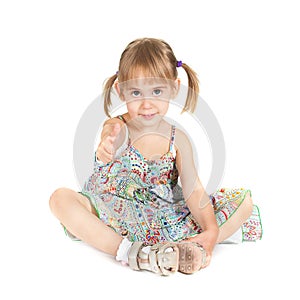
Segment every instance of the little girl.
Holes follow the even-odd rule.
[[[168,110],[170,100],[175,98],[180,87],[177,68],[182,67],[187,74],[189,88],[183,111],[194,112],[197,102],[199,89],[197,75],[188,65],[177,60],[170,46],[164,41],[151,38],[143,38],[131,42],[121,55],[118,72],[106,81],[104,93],[104,109],[109,118],[104,124],[99,145],[95,155],[94,171],[80,193],[66,188],[60,188],[53,193],[50,199],[50,208],[62,224],[70,237],[79,239],[100,250],[112,255],[135,270],[145,269],[163,275],[168,275],[178,271],[189,274],[209,265],[215,244],[230,239],[237,241],[256,240],[261,238],[261,225],[257,207],[253,206],[250,191],[242,189],[221,189],[208,196],[205,191],[198,176],[193,159],[192,147],[185,133],[168,122],[164,117]],[[126,103],[127,113],[110,118],[111,94],[114,87],[120,99]]]

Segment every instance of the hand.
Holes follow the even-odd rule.
[[[206,261],[204,265],[201,267],[203,268],[207,267],[210,263],[213,249],[216,243],[217,235],[214,231],[207,230],[195,236],[184,240],[185,241],[190,242],[194,242],[200,244],[205,249],[206,253]]]
[[[101,141],[97,149],[96,154],[97,159],[105,164],[112,161],[114,156],[115,150],[114,144],[119,134],[121,129],[121,125],[118,123],[116,123],[112,125],[110,124],[105,126],[109,126],[109,129],[105,129],[105,132],[103,129],[104,135],[103,133]]]

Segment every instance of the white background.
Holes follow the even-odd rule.
[[[300,53],[299,34],[300,22],[297,1],[132,1],[0,1],[0,64],[1,180],[2,184],[0,225],[1,231],[0,266],[1,280],[0,299],[97,299],[114,298],[142,299],[176,297],[185,297],[195,299],[249,299],[276,296],[294,300],[299,297],[296,280],[299,268],[299,256],[295,245],[298,241],[299,189],[299,106]],[[134,39],[145,36],[165,39],[172,46],[177,58],[189,64],[198,72],[201,84],[201,96],[213,110],[222,127],[227,149],[226,171],[221,186],[235,187],[243,186],[252,190],[254,202],[260,205],[265,235],[260,242],[237,245],[218,245],[210,267],[191,276],[179,274],[165,278],[146,272],[135,272],[116,263],[112,258],[81,243],[72,242],[66,238],[58,222],[49,211],[48,199],[55,189],[63,185],[78,190],[72,163],[73,140],[77,124],[86,107],[100,94],[103,81],[116,72],[120,55],[127,44]]]

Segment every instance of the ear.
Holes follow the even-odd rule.
[[[114,84],[114,87],[117,92],[118,95],[121,100],[124,101],[124,97],[122,93],[121,94],[120,86],[118,81],[117,80]]]
[[[173,97],[174,99],[177,95],[180,89],[181,82],[179,78],[177,78],[176,80],[175,78],[174,85],[174,92]]]

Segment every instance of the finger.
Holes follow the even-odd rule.
[[[187,238],[182,241],[186,242],[192,242],[193,241],[193,237],[191,238]]]
[[[99,145],[97,151],[97,155],[101,156],[104,155],[112,155],[114,151],[114,148],[112,143],[108,141],[102,141]]]
[[[104,141],[106,148],[113,147],[114,144],[117,137],[118,136],[108,136]]]
[[[111,141],[108,140],[102,143],[102,147],[105,153],[105,154],[112,155],[114,153],[114,149],[113,144]]]
[[[209,266],[211,259],[211,255],[207,254],[206,253],[206,258],[204,263],[201,268],[202,268],[202,269],[207,267],[208,266]]]
[[[104,163],[104,164],[108,164],[107,163],[112,161],[113,157],[113,156],[102,151],[103,152],[97,152],[96,156],[98,161],[100,161]]]

